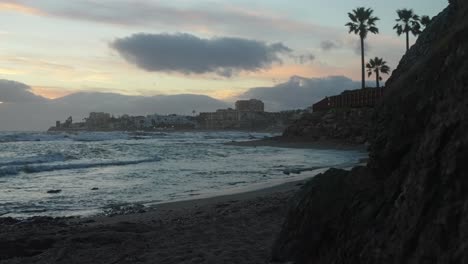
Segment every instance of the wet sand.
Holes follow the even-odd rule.
[[[287,139],[280,137],[275,137],[257,140],[249,141],[244,141],[236,142],[236,141],[225,143],[227,145],[237,146],[252,147],[258,147],[267,146],[272,147],[291,148],[314,149],[324,149],[347,150],[359,150],[366,151],[366,145],[358,145],[354,144],[346,143],[342,141],[335,140],[304,141],[300,139]]]
[[[268,263],[272,245],[286,214],[288,201],[305,181],[301,180],[254,191],[203,199],[176,202],[157,205],[151,208],[148,212],[110,217],[74,218],[63,218],[55,219],[44,217],[38,217],[22,221],[9,218],[0,218],[0,263],[212,263]]]

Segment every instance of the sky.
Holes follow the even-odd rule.
[[[224,100],[237,97],[256,87],[274,87],[289,80],[293,75],[308,78],[325,78],[329,76],[341,76],[355,80],[359,80],[360,72],[359,42],[357,36],[348,34],[344,25],[347,21],[347,12],[359,6],[371,7],[381,20],[377,23],[381,33],[366,40],[368,57],[382,56],[394,69],[405,50],[404,38],[396,35],[392,28],[395,23],[396,8],[413,8],[417,14],[434,16],[447,6],[446,0],[396,0],[392,1],[374,0],[329,0],[325,1],[309,0],[174,0],[170,1],[146,0],[0,0],[0,79],[11,80],[26,84],[34,94],[47,98],[56,98],[81,91],[106,92],[143,96],[185,94],[201,94]]]

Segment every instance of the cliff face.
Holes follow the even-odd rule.
[[[303,141],[332,140],[337,140],[345,143],[358,144],[362,144],[368,141],[371,118],[374,110],[369,108],[360,108],[358,109],[336,109],[325,112],[317,112],[305,114],[298,120],[288,127],[283,134],[283,138],[292,140],[297,139]]]
[[[273,259],[279,261],[293,261],[297,263],[468,263],[468,59],[468,2],[463,0],[453,0],[447,9],[443,11],[420,37],[415,45],[403,59],[387,83],[385,102],[376,112],[371,138],[371,157],[368,167],[354,168],[351,172],[331,170],[311,180],[296,197],[273,251]]]

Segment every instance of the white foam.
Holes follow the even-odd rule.
[[[13,175],[18,174],[22,172],[29,173],[33,173],[53,171],[61,170],[80,169],[92,168],[97,167],[118,166],[122,166],[153,162],[161,161],[159,157],[155,157],[148,159],[133,160],[115,161],[100,162],[80,163],[56,164],[46,165],[34,165],[16,166],[18,165],[10,166],[6,166],[0,167],[0,176]]]

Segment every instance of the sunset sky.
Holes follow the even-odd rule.
[[[14,80],[31,86],[34,93],[50,98],[54,98],[79,91],[115,92],[129,95],[188,94],[204,94],[220,99],[226,99],[258,86],[271,86],[284,81],[295,75],[311,78],[338,75],[358,80],[360,75],[360,61],[357,36],[348,34],[344,25],[347,21],[347,12],[359,6],[371,7],[381,19],[378,24],[382,34],[368,38],[368,57],[382,56],[392,68],[396,66],[405,49],[404,39],[397,36],[392,28],[395,22],[397,8],[413,8],[417,14],[434,16],[447,5],[447,0],[396,0],[392,1],[374,0],[330,0],[326,1],[308,0],[214,0],[210,1],[198,0],[147,1],[137,0],[8,0],[0,0],[0,79]]]

